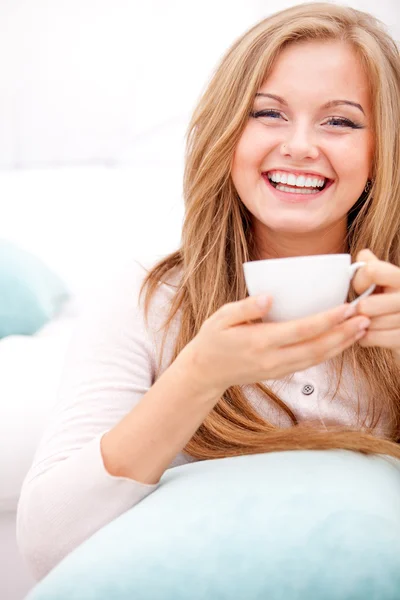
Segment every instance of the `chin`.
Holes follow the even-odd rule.
[[[286,219],[282,220],[278,220],[263,222],[263,226],[267,227],[270,230],[278,233],[290,233],[299,235],[314,232],[318,230],[323,229],[323,223],[310,222],[309,220],[293,219]]]

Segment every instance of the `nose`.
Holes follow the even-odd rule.
[[[281,152],[282,156],[290,156],[294,160],[300,161],[308,158],[311,159],[316,159],[319,155],[319,150],[313,139],[312,133],[304,126],[299,126],[294,129],[291,135],[289,134],[283,142],[281,148]]]

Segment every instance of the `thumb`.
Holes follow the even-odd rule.
[[[251,296],[239,301],[226,304],[220,309],[219,320],[223,327],[228,327],[245,323],[249,321],[261,318],[264,315],[270,310],[272,303],[272,297],[267,295],[260,295],[256,296]]]
[[[245,299],[245,300],[249,300],[251,298],[256,307],[260,310],[261,310],[262,314],[268,310],[270,309],[272,302],[272,297],[264,294],[264,295],[251,296],[251,297]]]
[[[363,261],[368,262],[375,261],[379,260],[370,249],[364,249],[360,251],[359,251],[356,256],[356,262]]]

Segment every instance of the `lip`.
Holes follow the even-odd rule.
[[[302,203],[304,204],[309,203],[320,198],[331,186],[334,182],[334,180],[329,179],[324,189],[319,192],[312,194],[290,193],[281,191],[276,189],[271,183],[265,171],[262,176],[268,186],[270,190],[272,190],[280,201],[290,204],[298,204]]]
[[[304,171],[293,169],[283,168],[275,167],[277,168],[273,168],[266,170],[268,171],[263,171],[262,175],[272,172],[276,171],[280,172],[284,172],[293,174],[297,176],[304,176],[309,175],[313,177],[328,179],[326,180],[330,181],[332,179],[320,173],[311,171]]]

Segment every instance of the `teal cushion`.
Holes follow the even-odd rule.
[[[62,280],[53,272],[37,257],[8,241],[0,239],[0,338],[12,335],[30,335],[35,333],[57,314],[65,300],[69,298],[70,294]]]
[[[386,458],[336,450],[332,451],[299,451],[261,454],[194,463],[171,469],[163,476],[161,486],[139,504],[102,529],[69,555],[34,588],[27,600],[292,600],[399,600],[400,593],[400,462]]]

